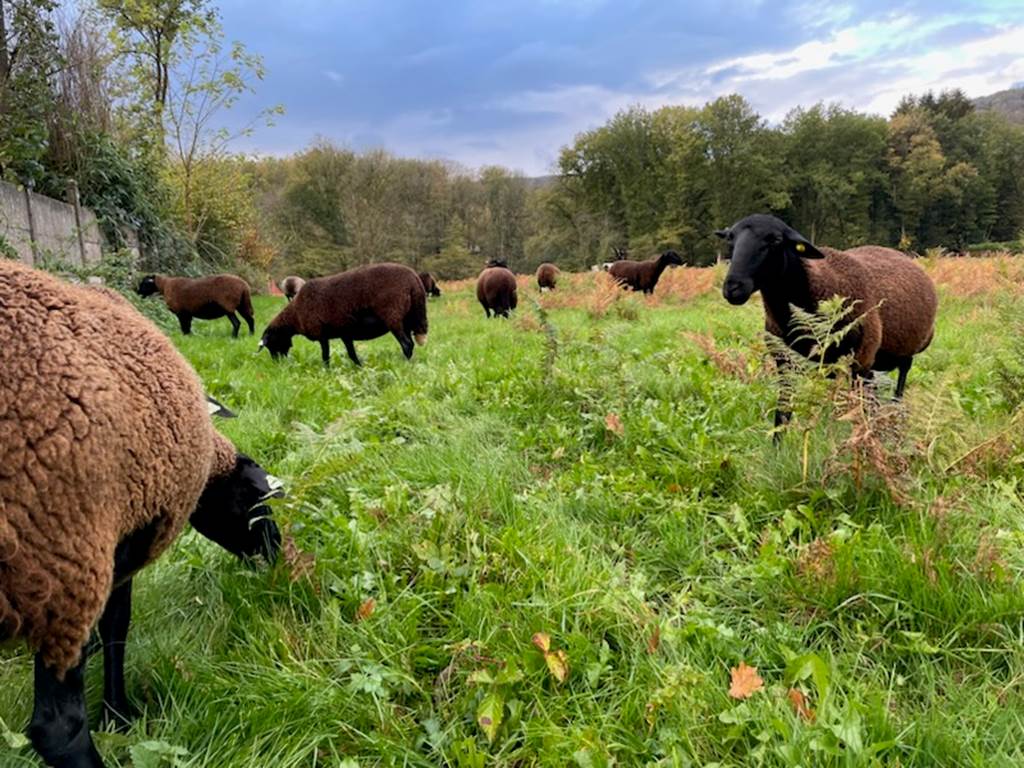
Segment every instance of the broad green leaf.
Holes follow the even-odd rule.
[[[499,691],[491,691],[480,703],[477,710],[477,722],[491,743],[494,742],[503,719],[504,698]]]

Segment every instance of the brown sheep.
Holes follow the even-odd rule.
[[[537,268],[536,277],[540,290],[554,290],[560,275],[560,270],[554,264],[548,263],[543,263]]]
[[[191,334],[191,323],[193,318],[208,320],[227,316],[232,325],[232,337],[237,338],[240,326],[236,311],[245,319],[251,334],[254,334],[254,318],[249,285],[242,279],[229,273],[199,278],[171,277],[160,275],[150,275],[143,278],[137,289],[138,294],[145,297],[158,293],[162,294],[168,309],[178,317],[182,333],[186,335]]]
[[[296,296],[306,282],[303,278],[296,276],[286,276],[281,282],[279,286],[289,302]]]
[[[93,627],[98,626],[104,657],[103,717],[123,726],[133,712],[124,687],[124,647],[130,620],[132,576],[169,546],[189,519],[197,530],[237,555],[274,557],[281,539],[263,501],[271,491],[266,473],[212,428],[200,381],[163,333],[127,303],[105,292],[74,286],[15,262],[0,259],[0,326],[9,332],[0,349],[0,640],[21,638],[35,650],[35,704],[28,734],[36,750],[49,765],[103,768],[89,734],[84,691],[85,646]]]
[[[488,318],[492,316],[492,312],[495,317],[502,316],[508,319],[510,311],[515,309],[517,305],[517,282],[514,274],[505,266],[488,266],[479,275],[477,285],[477,299],[483,307]],[[500,262],[493,261],[488,264],[496,264]]]
[[[260,348],[266,347],[275,359],[288,354],[295,334],[320,342],[324,366],[330,365],[330,339],[341,338],[349,357],[357,366],[361,365],[353,341],[374,339],[391,332],[398,341],[407,359],[412,357],[415,344],[425,344],[428,327],[425,291],[417,273],[408,267],[392,263],[382,263],[362,266],[333,276],[309,279],[298,296],[271,321],[261,339]]]
[[[669,249],[656,259],[641,261],[634,261],[623,259],[607,264],[607,270],[619,284],[634,291],[641,291],[645,294],[652,294],[658,281],[665,268],[669,266],[680,266],[684,263],[678,253]]]
[[[904,253],[879,246],[864,246],[844,251],[816,247],[801,234],[774,216],[759,214],[746,217],[729,228],[715,232],[728,242],[730,266],[723,287],[723,295],[732,305],[744,304],[755,290],[762,291],[766,330],[802,356],[813,357],[816,353],[813,342],[791,324],[791,304],[809,312],[817,312],[819,302],[838,295],[847,298],[853,307],[846,323],[861,318],[858,326],[826,357],[832,361],[852,351],[855,372],[867,376],[873,371],[899,370],[895,396],[902,397],[913,357],[926,349],[932,341],[938,301],[934,286],[927,274]],[[776,426],[783,424],[789,417],[781,408],[776,413]]]
[[[428,296],[439,297],[441,296],[441,291],[434,278],[429,272],[420,272],[419,276],[425,291]]]

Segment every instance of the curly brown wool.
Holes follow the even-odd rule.
[[[560,270],[554,264],[548,263],[543,263],[537,268],[536,277],[539,289],[555,289],[560,275]]]
[[[516,308],[518,302],[517,291],[517,282],[514,274],[505,266],[488,266],[479,275],[477,285],[477,297],[480,304],[484,307],[486,316],[491,317],[492,311],[495,317],[500,316],[508,317],[510,311]]]
[[[81,651],[111,592],[115,548],[124,537],[149,525],[154,534],[148,553],[151,561],[172,542],[192,513],[208,480],[226,474],[235,466],[235,448],[212,428],[201,386],[194,372],[162,333],[124,301],[114,300],[107,292],[65,284],[54,277],[10,261],[0,261],[0,638],[24,638],[61,677],[79,662]]]

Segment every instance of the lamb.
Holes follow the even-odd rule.
[[[554,290],[560,275],[560,270],[554,264],[548,263],[543,263],[537,268],[536,277],[540,290]]]
[[[871,371],[899,370],[895,398],[902,398],[913,357],[928,348],[933,338],[938,300],[934,286],[927,274],[904,253],[879,246],[863,246],[844,251],[814,246],[804,236],[772,215],[754,214],[715,234],[727,241],[730,265],[723,287],[723,295],[732,305],[743,305],[756,290],[762,290],[766,330],[805,358],[817,354],[812,341],[791,325],[791,305],[816,313],[820,302],[837,295],[847,298],[852,306],[847,324],[860,317],[859,326],[848,333],[837,349],[829,350],[825,357],[833,361],[853,351],[855,374],[870,376]],[[777,427],[789,419],[780,406],[774,419]]]
[[[137,289],[139,296],[148,297],[156,293],[162,294],[168,309],[178,317],[182,333],[186,335],[191,334],[191,323],[193,318],[208,320],[227,316],[232,325],[232,337],[237,338],[240,326],[236,311],[245,319],[252,336],[255,330],[249,285],[242,279],[228,273],[200,278],[172,277],[161,275],[148,275],[143,278]]]
[[[434,278],[429,272],[420,272],[419,277],[423,285],[425,291],[428,296],[441,297],[441,291]]]
[[[279,286],[289,302],[296,296],[306,282],[303,278],[294,275],[285,277],[281,282]]]
[[[641,291],[645,294],[652,294],[658,281],[665,268],[671,265],[680,266],[684,263],[678,253],[669,249],[656,259],[641,261],[635,261],[624,259],[605,264],[605,268],[619,284],[634,291]]]
[[[477,285],[477,299],[484,308],[486,317],[497,316],[509,317],[509,312],[517,307],[517,284],[515,276],[500,260],[490,260],[488,265],[479,275]]]
[[[407,360],[412,357],[415,344],[425,345],[428,327],[425,290],[418,274],[408,267],[392,263],[381,263],[362,266],[336,275],[309,280],[299,295],[270,322],[261,339],[260,348],[267,348],[274,360],[287,355],[297,333],[320,343],[324,366],[330,366],[330,339],[341,338],[349,357],[357,366],[361,365],[353,341],[374,339],[391,332],[398,341]]]
[[[123,726],[132,714],[124,687],[124,646],[130,621],[132,576],[169,546],[189,519],[198,531],[238,556],[275,558],[281,538],[264,502],[271,490],[266,472],[213,429],[199,379],[163,333],[124,301],[116,301],[105,293],[63,283],[57,278],[12,261],[0,260],[0,326],[8,331],[0,350],[0,640],[23,639],[35,650],[35,702],[28,735],[37,752],[49,765],[103,768],[89,733],[83,679],[90,631],[97,624],[104,657],[103,717]]]

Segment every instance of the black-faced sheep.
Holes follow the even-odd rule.
[[[189,519],[197,530],[239,556],[275,555],[281,538],[263,501],[272,492],[265,472],[213,429],[200,381],[163,333],[126,303],[7,260],[0,260],[0,326],[8,333],[0,349],[0,639],[24,639],[35,651],[35,703],[28,734],[36,750],[49,765],[103,768],[89,734],[83,680],[86,644],[93,627],[98,626],[104,657],[104,717],[122,725],[132,713],[123,682],[124,647],[130,619],[132,576],[169,546]]]
[[[537,268],[536,277],[540,290],[555,290],[560,273],[560,271],[556,265],[549,263],[543,263]]]
[[[408,267],[392,263],[381,263],[362,266],[336,275],[308,280],[299,295],[270,322],[261,339],[260,348],[266,347],[275,359],[288,354],[296,333],[321,344],[323,365],[330,365],[330,339],[341,338],[351,361],[361,366],[353,341],[374,339],[391,332],[398,341],[407,359],[413,357],[414,343],[425,344],[428,327],[425,291],[417,273]]]
[[[287,276],[280,282],[279,286],[285,296],[289,302],[296,296],[306,282],[303,278],[296,276]]]
[[[503,266],[504,262],[493,260],[488,265],[499,264],[502,266],[488,266],[479,275],[477,285],[477,299],[484,308],[486,317],[496,316],[509,317],[509,312],[516,308],[518,300],[517,295],[517,284],[515,276],[507,267]]]
[[[757,214],[744,218],[727,229],[715,232],[727,242],[730,265],[723,287],[723,295],[732,305],[744,304],[757,289],[762,292],[766,330],[805,358],[815,354],[812,341],[791,325],[791,305],[815,313],[820,302],[836,296],[846,297],[853,307],[845,322],[860,318],[859,323],[827,357],[833,360],[853,351],[855,372],[899,370],[895,397],[902,397],[913,357],[927,348],[932,340],[938,301],[933,283],[923,270],[902,252],[878,246],[864,246],[844,251],[814,246],[804,236],[774,216]],[[777,427],[789,416],[780,408],[776,413]]]
[[[439,297],[441,296],[441,291],[434,278],[429,272],[420,272],[419,277],[423,285],[425,291],[428,296]]]
[[[607,270],[618,283],[635,291],[641,291],[645,294],[652,294],[663,271],[669,266],[681,266],[683,262],[679,254],[672,250],[668,250],[656,259],[641,261],[633,261],[624,259],[606,264]]]
[[[243,279],[233,275],[222,274],[198,278],[172,277],[161,275],[150,275],[143,278],[137,289],[140,296],[147,297],[157,293],[162,294],[168,309],[178,317],[182,333],[188,335],[191,331],[192,318],[208,320],[226,316],[232,324],[232,336],[237,338],[240,326],[236,311],[245,319],[251,334],[254,334],[254,319],[249,286]]]

